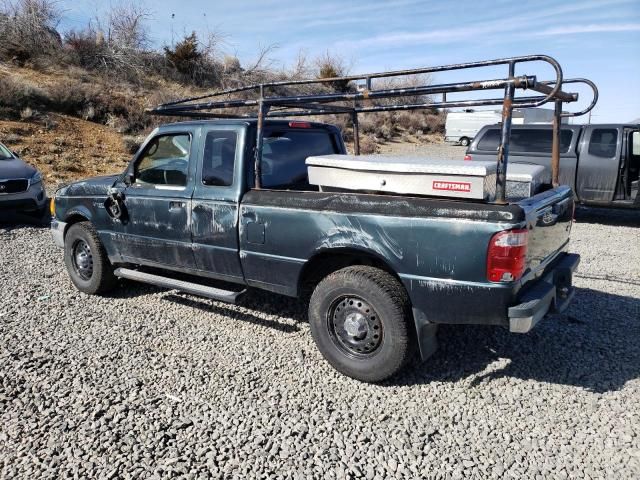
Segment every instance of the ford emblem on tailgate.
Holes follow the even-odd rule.
[[[556,221],[557,217],[557,215],[553,214],[551,210],[547,210],[544,214],[541,219],[541,220],[544,225],[548,225],[552,224]]]

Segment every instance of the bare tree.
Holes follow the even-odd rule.
[[[108,15],[108,43],[119,49],[139,50],[144,50],[148,48],[150,43],[148,29],[145,22],[150,19],[151,13],[142,6],[129,3],[122,3],[113,7]]]
[[[4,57],[21,61],[49,52],[61,46],[61,39],[56,29],[61,19],[61,14],[56,1],[50,0],[5,0],[0,7],[0,37],[3,41],[0,45],[0,51]]]
[[[290,78],[295,79],[304,79],[310,77],[312,74],[312,68],[309,64],[308,54],[304,49],[300,49],[296,55],[291,67],[287,73]]]
[[[426,86],[432,83],[431,75],[427,74],[418,74],[395,78],[373,79],[372,89],[408,89],[421,86]],[[375,103],[382,105],[390,105],[402,102],[407,103],[429,103],[433,100],[427,95],[409,95],[405,96],[392,98],[378,99]]]

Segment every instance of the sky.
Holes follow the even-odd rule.
[[[326,52],[340,54],[350,66],[350,72],[356,74],[392,69],[414,68],[529,54],[545,54],[556,58],[562,65],[565,77],[587,77],[596,83],[600,91],[600,99],[592,114],[591,123],[628,122],[640,117],[640,0],[542,0],[536,1],[476,0],[472,1],[388,0],[384,1],[308,0],[180,0],[131,1],[146,8],[151,13],[147,21],[153,48],[170,45],[194,30],[202,35],[215,31],[224,39],[221,49],[227,54],[238,56],[243,65],[250,65],[262,46],[276,46],[270,56],[275,66],[285,68],[291,65],[301,50],[311,59]],[[64,17],[59,30],[78,29],[119,1],[75,0],[59,0]],[[506,68],[433,75],[433,83],[500,78],[506,77]],[[552,70],[547,65],[531,64],[518,67],[516,74],[538,75],[538,79],[553,79]],[[581,96],[581,102],[565,108],[571,110],[583,109],[591,96],[587,89],[573,87]]]

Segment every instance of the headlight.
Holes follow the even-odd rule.
[[[39,171],[35,171],[37,172],[31,177],[30,182],[31,185],[35,185],[41,183],[43,179],[42,176],[42,175]]]

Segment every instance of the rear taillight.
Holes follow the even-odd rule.
[[[472,161],[472,155],[468,154],[467,154],[464,156],[464,160],[467,161]]]
[[[518,280],[523,274],[525,269],[528,238],[528,231],[525,229],[518,229],[499,232],[492,237],[490,241],[487,256],[487,279],[491,282],[508,282]]]

